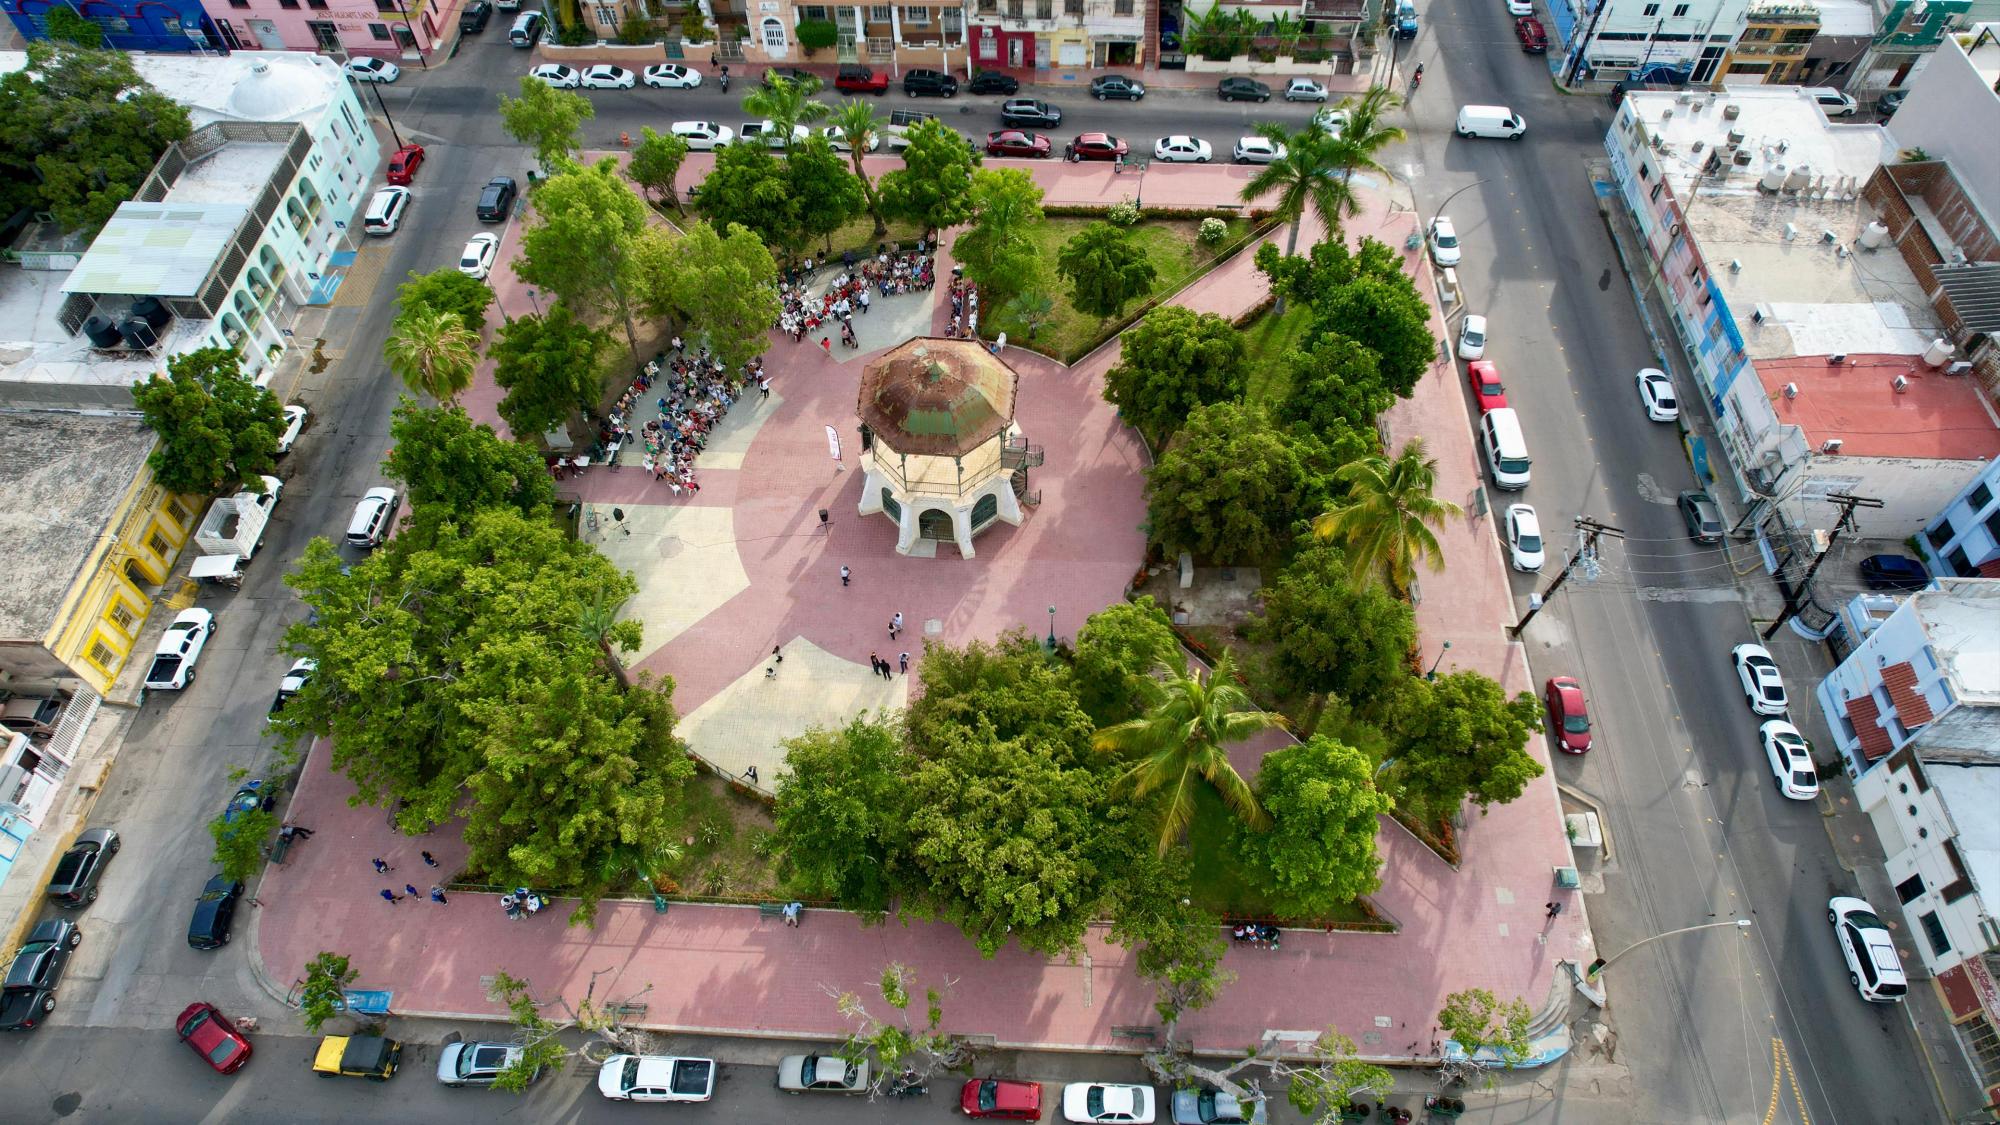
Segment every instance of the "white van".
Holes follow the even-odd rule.
[[[1507,107],[1497,106],[1468,105],[1461,107],[1457,117],[1456,130],[1460,136],[1508,139],[1517,139],[1525,133],[1526,121]]]
[[[509,43],[518,48],[532,48],[539,42],[546,28],[546,18],[541,11],[527,11],[517,16],[509,32]]]
[[[397,229],[408,205],[411,193],[406,187],[388,186],[378,190],[371,199],[364,215],[364,229],[368,235],[383,236],[391,234]]]
[[[1486,412],[1480,418],[1481,444],[1493,483],[1499,489],[1513,491],[1525,489],[1529,485],[1531,462],[1516,412],[1513,408],[1501,407]]]

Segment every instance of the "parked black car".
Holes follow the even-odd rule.
[[[120,841],[115,831],[107,828],[86,830],[62,857],[46,890],[48,896],[63,907],[82,907],[98,897],[98,885],[104,871],[119,849]]]
[[[487,0],[475,0],[461,12],[460,25],[461,33],[476,33],[484,30],[490,20],[493,8]]]
[[[1140,100],[1145,96],[1145,87],[1139,82],[1122,74],[1112,74],[1096,77],[1090,84],[1090,94],[1099,101],[1111,99]]]
[[[38,924],[14,958],[4,978],[4,991],[0,991],[0,1031],[22,1031],[34,1029],[55,1006],[57,988],[71,953],[81,941],[81,932],[72,922],[51,918]]]
[[[518,191],[515,181],[510,177],[501,176],[493,179],[484,187],[478,201],[476,212],[479,219],[486,222],[504,222],[509,216]]]
[[[905,73],[903,79],[903,91],[906,96],[933,96],[951,98],[959,91],[956,77],[943,71],[924,69],[914,69]]]
[[[244,890],[243,883],[227,880],[222,874],[216,874],[208,881],[197,901],[188,930],[188,943],[192,948],[204,950],[218,949],[228,943],[236,905]]]
[[[1020,84],[1016,79],[1003,73],[995,71],[980,71],[971,79],[968,89],[972,94],[989,94],[1012,95],[1017,93]]]
[[[1920,590],[1929,585],[1931,577],[1924,564],[1915,559],[1893,554],[1878,554],[1863,559],[1858,566],[1865,585],[1870,589],[1903,591]]]
[[[1038,99],[1016,98],[1003,103],[1001,111],[1003,125],[1016,128],[1039,127],[1047,128],[1058,126],[1063,118],[1060,109]]]
[[[1252,79],[1237,77],[1223,78],[1218,84],[1218,94],[1221,100],[1228,101],[1251,100],[1259,102],[1267,102],[1272,93],[1268,85]]]

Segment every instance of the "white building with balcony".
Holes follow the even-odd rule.
[[[2000,460],[1994,460],[1941,511],[1917,539],[1931,573],[1942,576],[2000,578]]]

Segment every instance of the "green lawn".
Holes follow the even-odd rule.
[[[1035,231],[1037,246],[1046,268],[1043,291],[1055,302],[1052,318],[1031,336],[1021,322],[1006,309],[982,309],[981,334],[990,339],[1005,331],[1011,342],[1022,343],[1070,363],[1114,322],[1081,313],[1068,304],[1068,284],[1056,276],[1054,262],[1063,244],[1097,219],[1081,217],[1058,217],[1046,219]],[[1150,296],[1174,292],[1217,261],[1216,251],[1197,242],[1199,220],[1147,219],[1130,228],[1156,270],[1157,278]],[[1251,230],[1251,223],[1245,219],[1227,220],[1228,231],[1220,247],[1226,249]],[[1139,307],[1146,298],[1135,299],[1127,310]]]
[[[677,841],[684,849],[682,858],[670,868],[683,893],[703,897],[770,898],[779,897],[779,882],[767,842],[774,826],[768,810],[760,801],[735,793],[723,780],[704,770],[688,783],[685,791],[688,814],[683,837]]]
[[[1282,401],[1289,389],[1289,373],[1284,362],[1285,354],[1303,339],[1313,318],[1310,309],[1302,304],[1293,304],[1281,317],[1267,310],[1243,329],[1249,370],[1246,402],[1273,408]]]

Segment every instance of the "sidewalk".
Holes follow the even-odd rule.
[[[1021,371],[1023,399],[1043,402],[1022,424],[1051,451],[1043,503],[1022,526],[981,536],[977,560],[894,556],[891,523],[852,515],[859,474],[831,471],[821,423],[847,427],[864,353],[827,355],[779,339],[766,357],[778,386],[728,468],[704,464],[700,503],[624,497],[634,473],[590,473],[572,483],[587,503],[615,488],[639,532],[619,540],[654,569],[708,550],[672,588],[680,623],[663,638],[652,621],[641,667],[674,674],[686,731],[746,679],[766,691],[761,658],[773,643],[810,644],[829,657],[785,664],[778,693],[757,696],[757,720],[767,733],[791,716],[789,698],[814,697],[867,674],[859,655],[877,643],[891,607],[909,609],[911,637],[961,644],[1014,623],[1042,627],[1055,603],[1063,635],[1118,596],[1138,556],[1143,450],[1101,399],[1099,377],[1118,357],[1115,342],[1068,369],[1014,348],[1006,356]],[[428,885],[457,868],[465,852],[449,829],[414,840],[392,834],[380,809],[348,807],[351,784],[328,771],[326,746],[314,747],[291,816],[319,833],[265,876],[256,944],[269,978],[283,982],[323,948],[354,955],[361,986],[393,989],[396,1012],[494,1016],[480,982],[498,968],[531,978],[538,995],[582,996],[596,978],[598,996],[647,991],[644,1026],[757,1036],[838,1037],[848,1029],[827,990],[869,993],[884,963],[904,962],[924,985],[957,980],[947,1012],[953,1030],[1007,1045],[1095,1051],[1138,1050],[1117,1028],[1154,1025],[1151,988],[1096,927],[1073,962],[1006,950],[987,961],[951,926],[910,921],[870,929],[846,913],[810,910],[799,930],[747,907],[680,904],[657,916],[648,901],[604,903],[594,930],[565,928],[566,905],[545,919],[509,922],[493,895],[455,894],[448,906],[380,900],[381,886]],[[1545,776],[1520,801],[1468,817],[1462,866],[1454,870],[1390,822],[1379,836],[1386,883],[1373,901],[1402,927],[1396,935],[1287,931],[1281,951],[1230,949],[1224,966],[1238,978],[1215,1004],[1184,1019],[1183,1030],[1202,1051],[1237,1051],[1269,1030],[1337,1026],[1373,1058],[1420,1062],[1437,1054],[1435,1015],[1447,993],[1475,986],[1542,1005],[1563,959],[1587,962],[1594,953],[1580,901],[1549,920],[1550,870],[1570,862],[1552,782]],[[1501,633],[1513,613],[1497,547],[1482,520],[1469,517],[1440,532],[1449,573],[1426,578],[1416,616],[1427,653],[1451,638],[1452,666],[1482,669],[1513,691],[1528,687],[1520,650]],[[1384,422],[1394,441],[1423,432],[1440,464],[1441,493],[1459,499],[1477,484],[1471,433],[1449,363],[1441,362]],[[1174,298],[1194,308],[1234,316],[1261,301],[1266,291],[1246,252]],[[1181,199],[1233,200],[1243,171],[1212,166],[1179,168],[1152,177]],[[1108,169],[1046,163],[1031,168],[1052,204],[1095,197],[1114,176]],[[1373,194],[1348,230],[1400,247],[1416,219]],[[485,371],[466,399],[477,415],[498,397]],[[506,306],[517,305],[504,263],[493,274]],[[853,559],[855,586],[838,587],[833,571]],[[399,869],[385,880],[369,864],[378,854]],[[823,506],[838,514],[824,533],[811,513]],[[417,852],[431,849],[443,866],[426,869]]]

